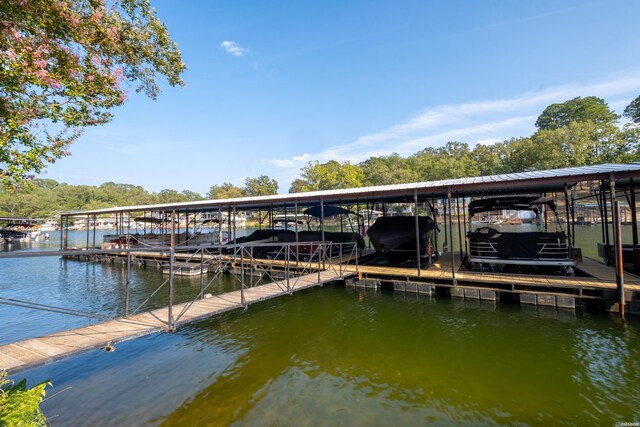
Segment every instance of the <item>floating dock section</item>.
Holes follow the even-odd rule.
[[[124,318],[116,319],[88,326],[56,333],[0,346],[0,369],[13,373],[57,360],[70,355],[92,349],[101,348],[110,349],[115,343],[152,333],[169,330],[169,307],[162,308]],[[328,283],[339,281],[351,276],[353,273],[340,274],[332,270],[327,270],[295,278],[295,287],[287,286],[287,281],[283,280],[228,293],[212,296],[187,303],[177,304],[172,307],[173,313],[180,313],[175,322],[175,326],[181,325],[220,314],[228,311],[247,307],[248,305]]]

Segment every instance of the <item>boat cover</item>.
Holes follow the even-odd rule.
[[[530,210],[538,214],[539,210],[535,205],[545,204],[555,211],[555,203],[552,199],[548,198],[533,196],[511,196],[507,197],[500,197],[475,200],[469,203],[468,208],[470,216],[483,212],[502,210]]]

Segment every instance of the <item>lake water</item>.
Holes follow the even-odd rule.
[[[156,334],[117,344],[113,353],[96,350],[16,375],[34,383],[49,379],[54,383],[42,408],[53,425],[361,425],[613,425],[617,422],[640,422],[640,319],[631,316],[625,323],[613,315],[524,307],[514,304],[477,303],[438,296],[433,298],[332,285],[303,291],[183,327],[173,333]],[[124,266],[66,261],[54,257],[0,260],[0,296],[112,315],[122,312]],[[90,319],[0,305],[0,344],[94,322]],[[143,299],[165,279],[157,269],[134,268],[132,276],[132,306]],[[176,280],[177,300],[186,300],[199,291],[198,279]],[[213,293],[234,289],[235,284],[226,278],[211,284]],[[59,247],[54,241],[23,245],[22,250]],[[150,306],[164,306],[167,297],[160,292]],[[72,237],[82,242],[85,233],[76,233]]]

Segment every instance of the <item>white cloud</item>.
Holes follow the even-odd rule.
[[[598,83],[578,85],[578,84],[558,86],[537,92],[531,92],[515,98],[471,102],[459,104],[435,106],[404,122],[380,131],[362,136],[351,142],[326,148],[316,153],[307,153],[286,159],[273,159],[269,162],[277,167],[297,171],[310,160],[325,162],[331,160],[359,162],[373,156],[384,156],[396,152],[404,157],[424,148],[441,146],[449,141],[456,140],[469,143],[472,147],[476,144],[486,144],[514,137],[529,135],[535,130],[535,120],[545,107],[552,103],[563,102],[578,96],[599,96],[610,102],[610,106],[616,110],[627,105],[626,100],[634,97],[640,89],[640,75],[632,75]]]
[[[249,52],[249,49],[240,47],[241,46],[237,43],[233,41],[224,41],[220,44],[220,48],[221,48],[232,55],[238,57],[240,57],[244,55]]]

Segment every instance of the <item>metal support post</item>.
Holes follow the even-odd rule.
[[[233,210],[233,230],[234,240],[234,244],[236,244],[236,236],[237,232],[236,225],[236,208],[234,205]]]
[[[320,210],[321,216],[320,220],[321,230],[321,236],[323,243],[325,240],[324,219],[324,204],[323,197],[321,197],[320,200]]]
[[[321,228],[322,246],[321,244],[322,256],[322,266],[324,269],[325,265],[325,251],[326,249],[324,244],[325,240],[324,214],[324,201],[322,196],[320,199],[321,216],[320,220]],[[319,278],[320,276],[320,270],[319,268],[318,272]]]
[[[421,276],[420,243],[420,232],[419,228],[418,207],[418,200],[417,189],[414,189],[414,213],[415,233],[416,255],[417,268],[418,272],[418,276]]]
[[[65,223],[63,222],[63,218],[61,214],[60,219],[60,248],[61,250],[66,249],[66,242],[64,236],[65,231],[64,231],[66,227],[65,228]],[[66,217],[64,217],[65,219],[66,221]]]
[[[321,242],[318,248],[318,266],[317,271],[318,279],[318,283],[320,282],[321,266],[321,262],[322,262],[321,258],[323,257],[324,246],[324,242]]]
[[[168,325],[170,330],[174,330],[173,305],[173,300],[174,294],[173,296],[174,286],[174,249],[172,245],[169,250],[169,267],[170,271],[169,274],[169,294],[168,317]]]
[[[201,268],[200,275],[200,299],[204,298],[204,250],[202,247],[200,250],[201,257],[200,258],[200,270]]]
[[[452,281],[453,286],[457,286],[457,283],[455,267],[455,252],[453,249],[453,231],[452,216],[453,212],[452,210],[451,189],[449,188],[447,192],[448,205],[449,215],[449,236],[450,246],[449,250],[451,255]]]
[[[629,178],[630,197],[629,201],[630,201],[632,228],[634,251],[636,246],[638,246],[638,232],[637,219],[636,200],[634,184],[633,178]]]
[[[290,285],[290,254],[291,248],[290,244],[286,244],[285,249],[285,260],[286,258],[285,270],[287,289],[288,294],[292,294],[291,288]]]
[[[175,327],[173,314],[174,286],[174,273],[175,251],[175,210],[173,210],[171,220],[171,227],[170,244],[169,255],[170,253],[169,262],[169,266],[170,270],[169,275],[169,296],[168,317],[169,329],[174,331]]]
[[[242,247],[240,252],[241,256],[241,303],[244,307],[246,310],[248,307],[245,297],[244,292],[245,284],[245,280],[244,259],[244,247]]]
[[[218,242],[221,246],[223,244],[222,237],[222,214],[222,210],[218,210],[218,230],[219,234],[218,238]]]
[[[564,186],[565,209],[566,213],[567,229],[568,236],[567,237],[567,242],[568,240],[570,246],[573,246],[571,242],[572,242],[572,235],[571,210],[569,200],[568,188],[566,184],[566,182]]]
[[[131,259],[131,254],[130,250],[128,250],[127,255],[127,268],[126,272],[125,293],[125,317],[129,315],[129,308],[130,286],[130,281]]]
[[[624,319],[625,311],[624,282],[623,258],[622,251],[621,225],[620,216],[620,210],[619,201],[614,201],[614,211],[613,216],[615,226],[614,229],[615,247],[616,261],[615,265],[616,269],[616,279],[619,307],[619,313]]]
[[[254,285],[254,274],[253,276],[254,268],[254,263],[253,246],[250,246],[249,248],[250,262],[250,287],[253,287]]]
[[[456,208],[457,224],[459,240],[459,246],[460,256],[462,260],[463,258],[463,249],[462,234],[460,216],[460,207],[459,198],[460,197],[456,196]]]

